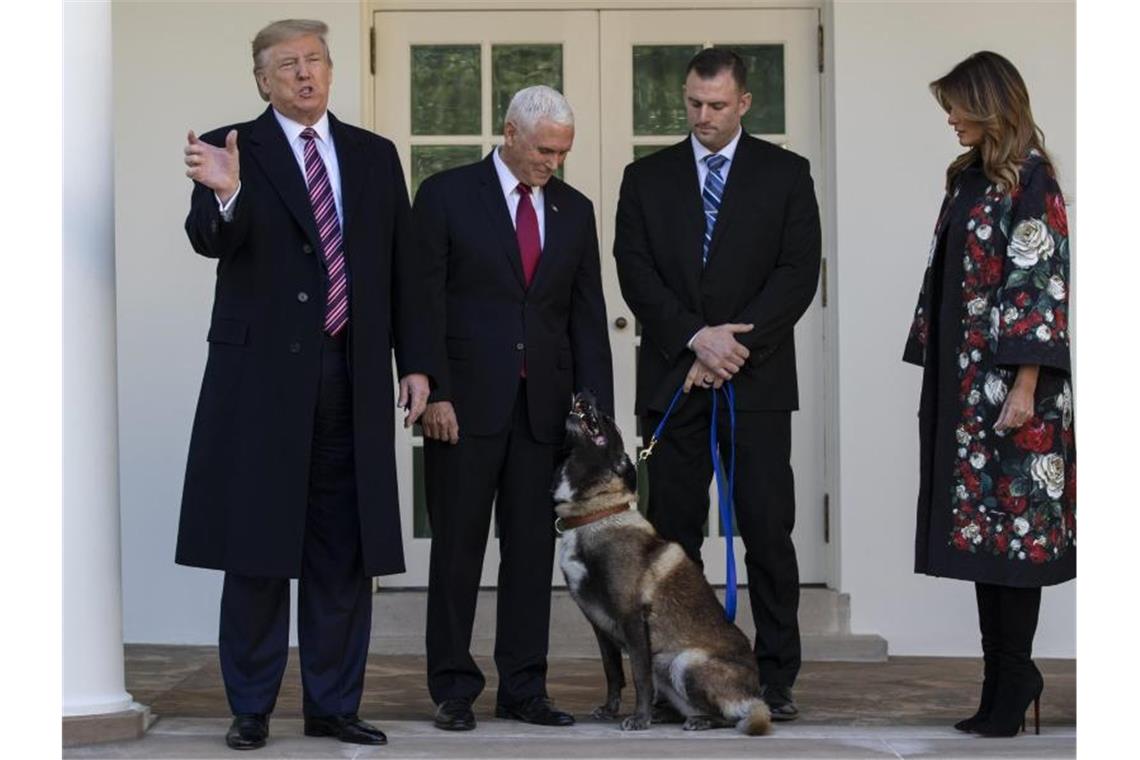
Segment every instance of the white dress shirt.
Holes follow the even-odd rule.
[[[517,187],[520,181],[516,178],[499,155],[499,150],[497,146],[493,151],[493,161],[508,207],[512,224],[517,229],[516,217],[520,198],[520,194]],[[539,186],[533,186],[531,192],[531,201],[536,214],[540,238],[540,246],[544,247],[545,237],[545,230],[544,197],[543,188]]]
[[[695,135],[691,134],[690,140],[694,153],[698,176],[698,192],[703,193],[704,185],[709,170],[705,158],[714,153],[698,141]],[[737,133],[729,143],[717,153],[727,159],[720,171],[721,178],[726,182],[728,175],[733,163],[734,154],[742,134],[742,129],[738,128]]]

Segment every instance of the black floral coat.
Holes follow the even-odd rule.
[[[1069,242],[1064,200],[1048,164],[1034,151],[1022,165],[1019,186],[1011,192],[998,191],[977,165],[962,172],[943,204],[903,360],[924,367],[919,415],[921,472],[916,539],[916,573],[1029,588],[1058,583],[1076,576],[1075,525],[1076,470],[1069,344]],[[998,434],[993,429],[1019,365],[1040,365],[1033,418],[1018,430]]]

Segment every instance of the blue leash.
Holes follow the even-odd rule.
[[[728,622],[734,622],[736,610],[737,590],[732,521],[732,495],[734,491],[735,469],[735,396],[732,384],[729,380],[721,387],[720,392],[724,393],[730,419],[730,442],[729,465],[726,473],[717,442],[718,438],[718,391],[712,388],[712,405],[709,444],[717,482],[720,522],[724,534],[726,547],[726,578],[725,615]],[[655,429],[648,446],[639,454],[639,461],[645,461],[652,455],[653,449],[663,433],[666,424],[683,392],[683,384],[675,393],[665,413]]]

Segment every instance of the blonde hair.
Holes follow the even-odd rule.
[[[328,26],[324,21],[301,19],[286,19],[273,22],[260,30],[252,41],[253,72],[256,80],[258,75],[267,62],[263,60],[265,51],[277,44],[303,36],[315,35],[320,39],[328,64],[332,64],[327,42]],[[261,88],[258,82],[258,91],[263,100],[268,101],[269,97]]]
[[[1021,165],[1032,151],[1038,152],[1051,173],[1052,165],[1044,146],[1044,135],[1033,119],[1027,88],[1020,74],[1010,61],[996,53],[981,50],[960,62],[948,73],[930,84],[931,93],[948,113],[954,106],[969,120],[980,125],[983,131],[982,142],[956,158],[947,169],[946,186],[949,191],[960,172],[980,159],[985,176],[1006,193],[1017,187]]]

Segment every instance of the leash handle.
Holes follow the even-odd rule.
[[[728,470],[726,474],[718,443],[718,394],[716,390],[712,391],[712,407],[710,427],[710,451],[717,483],[719,515],[721,525],[725,540],[726,562],[725,617],[731,624],[735,619],[737,600],[737,586],[732,523],[734,485],[735,475],[735,396],[732,384],[730,380],[721,387],[729,413],[730,431],[730,446]]]

